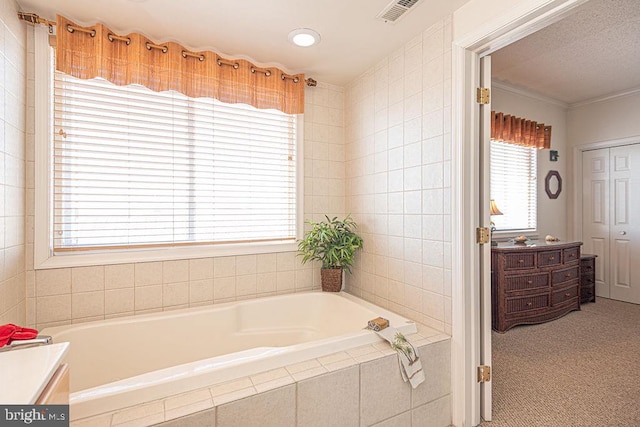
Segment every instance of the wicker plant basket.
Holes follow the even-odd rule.
[[[339,292],[342,287],[342,267],[337,268],[325,268],[321,269],[321,282],[322,290],[328,292]]]

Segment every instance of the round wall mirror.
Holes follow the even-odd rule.
[[[545,191],[550,199],[557,199],[562,189],[562,179],[558,171],[552,170],[548,172],[548,173],[545,179]]]

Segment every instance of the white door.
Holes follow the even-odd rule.
[[[636,144],[583,152],[583,253],[596,254],[596,295],[603,297],[640,304],[640,197],[636,196],[640,190],[640,144]]]
[[[491,333],[491,249],[490,244],[481,245],[479,263],[480,271],[480,364],[491,367],[492,358]],[[490,149],[491,127],[491,104],[480,105],[480,142],[479,146],[480,162],[478,182],[479,206],[480,210],[479,215],[481,227],[488,227],[490,220],[489,206],[490,198]],[[492,421],[492,382],[488,381],[480,384],[480,414],[483,420]],[[480,59],[480,85],[485,88],[491,88],[491,59],[489,55]]]
[[[610,298],[640,304],[640,198],[637,194],[640,190],[640,144],[610,148],[610,167],[611,222],[610,229],[610,264],[609,268],[610,286]]]
[[[583,181],[582,185],[583,201],[583,242],[582,253],[597,255],[596,262],[596,295],[602,297],[609,298],[609,232],[609,148],[590,151],[585,151],[582,156],[583,164]]]

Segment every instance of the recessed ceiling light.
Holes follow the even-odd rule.
[[[312,29],[304,28],[292,30],[288,35],[289,41],[298,46],[303,47],[308,47],[319,43],[320,39],[320,34]]]

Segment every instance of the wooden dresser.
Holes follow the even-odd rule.
[[[501,243],[497,246],[492,247],[492,328],[499,332],[504,332],[516,325],[541,323],[556,319],[574,310],[580,310],[580,250],[581,242],[555,242],[533,241],[526,244]]]
[[[580,262],[581,267],[580,290],[580,299],[582,304],[596,301],[595,288],[595,261],[596,255],[582,254]]]

